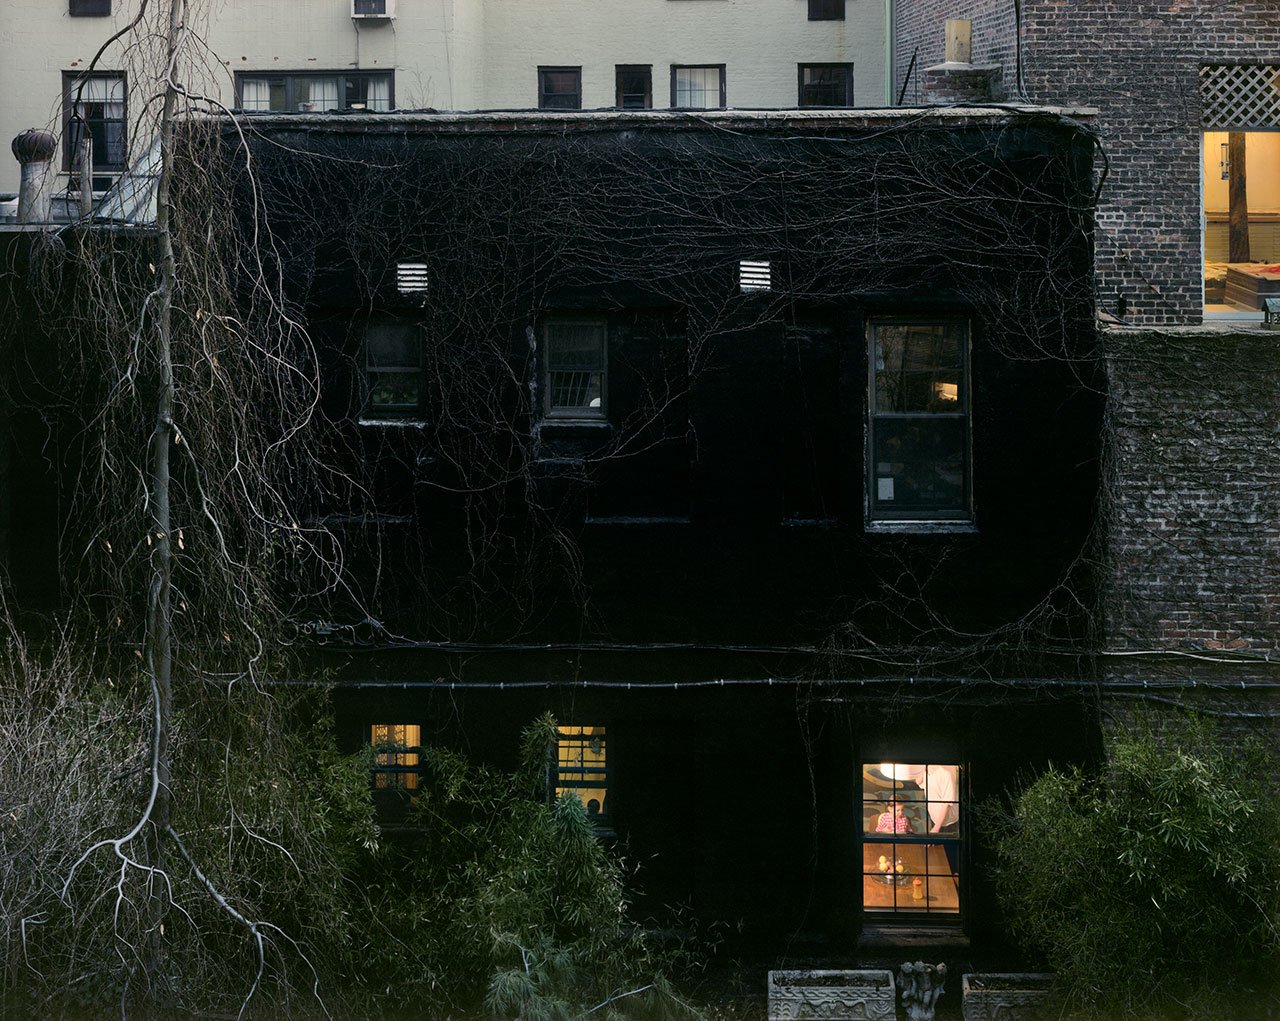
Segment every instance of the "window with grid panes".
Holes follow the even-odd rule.
[[[724,65],[671,65],[671,107],[679,109],[709,109],[722,108],[726,105],[725,70]]]
[[[371,724],[370,739],[374,756],[373,780],[375,789],[416,791],[418,785],[421,748],[420,724]]]
[[[604,419],[606,414],[607,364],[606,326],[602,321],[560,320],[548,323],[544,330],[544,351],[545,411],[549,417]]]
[[[616,94],[615,105],[620,109],[628,110],[639,109],[650,109],[652,105],[652,69],[650,65],[616,65]]]
[[[565,109],[574,110],[581,109],[581,67],[538,67],[538,109]]]
[[[863,764],[861,772],[861,845],[862,905],[865,913],[875,915],[958,917],[961,910],[962,839],[961,834],[961,769],[956,763],[905,763],[885,762]]]
[[[867,455],[867,503],[870,522],[962,522],[972,520],[969,428],[969,336],[967,323],[959,320],[882,319],[868,322],[870,392]]]
[[[94,171],[120,171],[126,168],[127,156],[127,133],[126,80],[123,74],[97,73],[87,76],[64,73],[64,169],[72,169],[79,155],[79,146],[86,133],[92,142],[92,167]]]
[[[558,726],[555,754],[556,770],[554,792],[556,798],[567,795],[577,798],[582,804],[589,819],[597,826],[607,826],[609,813],[608,792],[609,785],[606,728],[602,726]]]
[[[853,104],[853,68],[851,64],[803,64],[799,67],[799,82],[798,105],[802,107],[847,107]]]

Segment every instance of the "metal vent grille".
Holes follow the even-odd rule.
[[[397,264],[397,289],[402,294],[421,294],[425,295],[428,289],[428,272],[426,264],[403,262]]]
[[[760,261],[742,260],[739,265],[740,287],[742,292],[758,292],[771,290],[771,265],[769,261]]]
[[[1205,65],[1200,68],[1200,80],[1203,128],[1213,130],[1264,128],[1280,128],[1280,64],[1267,65]]]

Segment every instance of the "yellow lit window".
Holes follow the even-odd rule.
[[[862,771],[862,868],[863,910],[869,913],[956,915],[960,914],[961,806],[960,766],[954,764],[881,762],[864,764]]]
[[[373,773],[375,789],[389,789],[416,790],[418,783],[418,775],[420,748],[420,726],[416,724],[372,724],[371,729],[371,740],[375,757]]]
[[[556,798],[568,794],[579,799],[591,820],[598,825],[606,824],[608,813],[608,774],[606,740],[606,728],[602,726],[559,726],[557,730],[556,764],[557,770],[555,792]]]

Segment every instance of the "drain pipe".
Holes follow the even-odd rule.
[[[50,198],[51,163],[57,144],[55,137],[49,132],[29,128],[14,138],[11,145],[13,153],[21,165],[21,176],[17,216],[19,223],[46,223],[50,221]]]

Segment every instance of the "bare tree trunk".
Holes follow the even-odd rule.
[[[152,433],[148,493],[151,512],[152,572],[149,595],[146,659],[153,678],[156,703],[155,761],[157,793],[152,816],[153,868],[163,869],[165,844],[171,825],[171,752],[169,743],[172,714],[172,560],[170,486],[170,452],[174,436],[174,393],[172,351],[172,310],[176,279],[170,201],[173,165],[174,127],[177,92],[173,79],[185,0],[170,0],[168,33],[166,39],[165,95],[160,124],[160,170],[157,194],[157,306],[155,326],[156,354],[159,370],[155,425]],[[162,883],[153,882],[151,896],[150,967],[152,982],[163,986],[162,920],[166,904]]]

